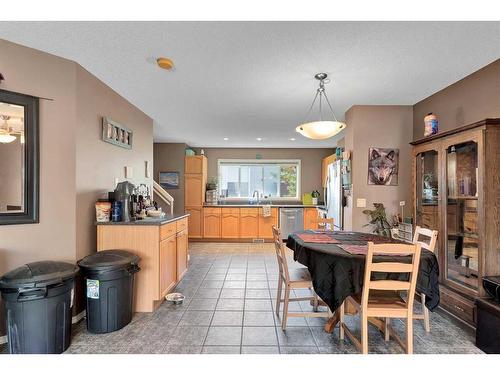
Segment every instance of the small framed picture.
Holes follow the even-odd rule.
[[[108,143],[121,147],[129,149],[133,148],[132,147],[132,139],[133,135],[133,131],[107,117],[102,117],[102,140]]]
[[[159,184],[165,189],[178,189],[179,187],[179,172],[159,172]]]

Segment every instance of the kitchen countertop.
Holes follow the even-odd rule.
[[[190,215],[185,213],[182,214],[167,215],[161,218],[155,218],[149,217],[145,219],[140,220],[136,220],[128,222],[95,222],[96,225],[142,225],[159,226],[182,219]]]
[[[204,207],[233,207],[254,208],[259,208],[268,204],[263,203],[258,204],[238,203],[221,203],[217,204],[204,204]],[[313,205],[306,205],[298,203],[284,203],[280,204],[270,204],[268,205],[272,207],[285,208],[316,208],[325,209],[325,206],[323,204]]]

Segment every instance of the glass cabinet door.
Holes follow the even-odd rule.
[[[445,275],[446,279],[465,287],[476,290],[478,289],[479,257],[478,214],[478,145],[474,140],[446,147],[446,155],[446,220],[446,237]]]
[[[439,230],[439,155],[437,150],[428,150],[416,154],[416,181],[416,225],[433,230]]]

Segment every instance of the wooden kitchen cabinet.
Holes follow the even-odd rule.
[[[176,239],[176,252],[177,256],[176,258],[177,262],[177,266],[176,281],[180,281],[186,272],[188,267],[188,229],[184,229],[178,233],[177,232]]]
[[[317,229],[317,224],[316,224],[318,217],[318,212],[317,208],[305,208],[304,211],[304,230],[313,229]]]
[[[202,174],[206,173],[207,169],[207,159],[205,156],[201,155],[198,155],[194,156],[186,156],[185,159],[185,168],[184,173],[187,174]]]
[[[172,234],[172,236],[160,242],[160,253],[159,270],[160,294],[157,299],[163,298],[175,285],[177,281],[177,273],[176,268],[177,264],[176,241],[176,236]]]
[[[202,174],[185,174],[185,207],[194,206],[201,207],[204,202],[204,198],[205,190],[204,186],[206,182]]]
[[[259,208],[240,208],[240,238],[246,239],[253,238],[259,238]]]
[[[221,234],[222,238],[236,239],[240,237],[239,229],[240,221],[240,208],[222,208],[221,211],[222,215],[221,228]]]
[[[204,219],[203,228],[203,238],[221,238],[221,208],[204,208],[203,219]]]
[[[134,291],[133,312],[152,312],[160,306],[166,294],[172,291],[176,284],[184,275],[188,266],[188,218],[184,215],[180,215],[176,218],[160,225],[154,223],[148,224],[141,222],[117,223],[97,223],[97,251],[101,251],[113,249],[120,249],[128,251],[140,257],[139,266],[141,271],[134,275]]]
[[[263,209],[259,207],[259,212],[258,237],[264,239],[273,239],[272,226],[278,226],[278,208],[271,208],[271,216],[267,217],[263,217]]]
[[[185,207],[185,212],[191,215],[188,217],[189,234],[189,238],[203,238],[203,224],[202,211],[202,207]]]

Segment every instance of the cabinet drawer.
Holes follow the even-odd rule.
[[[240,211],[240,209],[238,208],[221,208],[221,211],[223,215],[226,214],[234,214],[239,215]]]
[[[221,208],[211,207],[205,207],[204,210],[204,214],[216,215],[220,215],[221,213]]]
[[[187,228],[188,226],[188,218],[184,218],[179,220],[176,222],[176,232],[179,232]]]
[[[243,215],[248,216],[258,216],[259,212],[259,208],[242,208],[240,209],[240,213],[243,217]]]
[[[170,223],[160,226],[160,240],[163,240],[175,234],[176,232],[176,223],[174,222],[175,223]]]
[[[474,325],[476,324],[475,311],[475,306],[473,301],[470,301],[455,293],[446,289],[442,288],[441,291],[441,305],[448,311],[454,315],[467,322]]]

